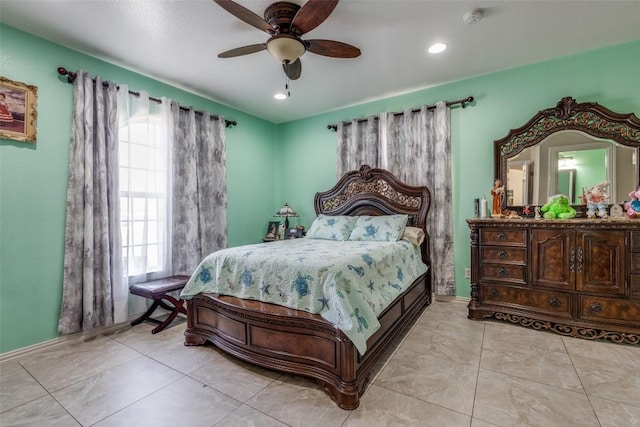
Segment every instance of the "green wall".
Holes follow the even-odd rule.
[[[451,83],[299,120],[283,124],[278,127],[281,156],[282,182],[280,188],[287,196],[288,201],[301,214],[300,223],[309,226],[314,217],[313,198],[315,192],[329,189],[335,181],[336,133],[326,129],[327,124],[386,111],[402,111],[406,108],[435,103],[440,100],[453,100],[474,96],[476,102],[464,109],[454,108],[451,113],[454,207],[455,266],[457,296],[470,296],[469,280],[464,278],[464,268],[470,266],[469,233],[465,219],[473,216],[473,199],[488,195],[493,181],[493,141],[506,136],[510,129],[520,127],[539,110],[554,106],[562,97],[572,96],[579,102],[596,101],[617,112],[633,112],[640,117],[640,40],[626,44]]]
[[[275,152],[273,144],[276,125],[157,81],[60,46],[0,24],[0,48],[1,54],[0,75],[38,87],[37,143],[33,145],[0,138],[0,353],[56,338],[62,285],[67,171],[73,89],[56,71],[59,65],[71,70],[83,69],[104,79],[128,84],[131,90],[144,90],[156,97],[165,96],[186,105],[237,120],[238,126],[227,130],[228,239],[231,246],[257,242],[263,234],[266,223],[276,209],[275,178],[272,174]]]
[[[465,219],[473,213],[473,199],[489,193],[493,178],[493,141],[506,135],[509,129],[522,125],[538,110],[553,106],[564,96],[574,96],[579,102],[597,101],[615,111],[640,113],[640,41],[443,85],[278,125],[273,124],[144,76],[65,48],[7,26],[0,25],[1,76],[38,86],[38,142],[34,145],[0,139],[0,353],[55,338],[61,293],[67,169],[72,99],[72,87],[54,71],[59,65],[74,70],[82,68],[105,79],[128,84],[132,90],[144,90],[155,96],[165,96],[187,105],[238,121],[238,126],[227,131],[228,229],[230,246],[256,242],[264,234],[266,223],[284,202],[288,202],[301,216],[291,222],[309,226],[314,217],[313,197],[316,192],[328,189],[335,183],[336,134],[326,129],[327,124],[386,111],[401,111],[406,108],[472,96],[477,100],[470,107],[452,109],[452,127],[455,257],[458,296],[469,296],[469,280],[463,278],[463,269],[469,265],[468,230]]]
[[[574,152],[574,158],[577,162],[576,169],[576,197],[581,196],[583,188],[590,189],[595,185],[604,181],[607,179],[606,172],[607,164],[606,153],[606,149],[593,149]]]

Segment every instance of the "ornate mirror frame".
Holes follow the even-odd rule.
[[[623,145],[633,147],[640,150],[640,119],[632,113],[624,114],[616,113],[597,103],[593,102],[577,103],[573,97],[564,97],[557,103],[556,107],[541,110],[524,125],[516,129],[512,129],[504,138],[494,141],[494,157],[495,177],[501,179],[503,184],[507,188],[507,163],[508,159],[515,156],[528,147],[536,145],[552,134],[566,130],[580,131],[593,137],[611,140]],[[521,213],[522,206],[507,206],[506,196],[503,201],[503,208],[516,210]],[[636,187],[640,185],[640,171],[636,177]],[[576,209],[580,215],[583,210],[577,205]]]

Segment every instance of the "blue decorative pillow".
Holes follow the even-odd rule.
[[[344,241],[348,240],[358,217],[352,216],[334,216],[324,215],[320,214],[313,222],[306,234],[306,238]]]
[[[402,214],[396,215],[370,216],[360,216],[357,221],[348,240],[357,241],[397,241],[401,239],[403,235],[408,218],[409,216]]]

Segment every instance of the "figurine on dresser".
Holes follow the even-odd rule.
[[[624,204],[625,212],[629,218],[640,218],[640,186],[638,189],[629,193],[630,200]]]
[[[607,188],[611,182],[607,181],[604,181],[595,185],[589,190],[587,191],[583,189],[584,196],[587,206],[587,217],[592,219],[596,217],[604,218],[608,217],[606,208],[609,196],[607,192]]]
[[[493,198],[492,205],[492,210],[491,217],[496,218],[500,218],[503,214],[502,209],[503,199],[505,192],[505,188],[502,183],[501,179],[495,179],[493,188],[490,192]]]

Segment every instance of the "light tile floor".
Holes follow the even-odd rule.
[[[380,365],[357,410],[345,411],[338,408],[312,380],[258,368],[228,357],[211,346],[183,347],[184,321],[156,335],[149,333],[155,325],[143,324],[82,342],[61,345],[42,353],[33,354],[0,363],[0,425],[83,426],[408,426],[468,427],[557,426],[640,426],[640,347],[574,339],[494,321],[475,322],[467,319],[465,303],[434,302],[405,334]]]

